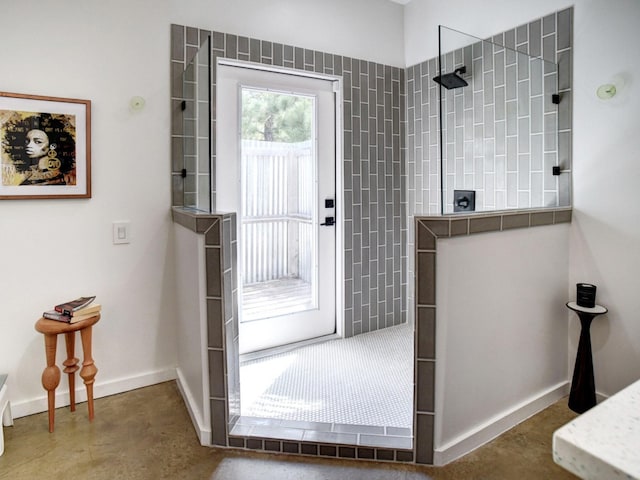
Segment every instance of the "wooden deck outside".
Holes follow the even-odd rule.
[[[242,303],[242,322],[264,319],[305,310],[312,307],[312,293],[311,284],[299,278],[285,278],[243,286]]]

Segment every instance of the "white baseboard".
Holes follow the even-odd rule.
[[[180,391],[197,434],[201,445],[206,446],[211,446],[211,430],[210,425],[205,425],[205,424],[202,414],[198,411],[194,397],[185,380],[180,368],[177,368],[177,384]]]
[[[100,382],[98,374],[94,387],[94,399],[108,396],[176,379],[176,368],[167,368],[164,369],[128,377]],[[17,418],[42,412],[47,411],[48,407],[46,391],[43,389],[43,394],[31,399],[14,402],[11,403],[13,417]],[[61,381],[59,386],[56,390],[55,403],[56,407],[68,406],[70,403],[69,393],[65,382]],[[76,387],[75,391],[76,403],[86,402],[87,398],[85,386],[81,378],[76,375]],[[62,373],[62,377],[67,376]]]
[[[535,414],[551,405],[569,393],[569,382],[563,382],[529,399],[517,406],[494,417],[480,426],[473,429],[442,446],[438,447],[434,450],[434,465],[442,466],[467,454],[495,438]]]

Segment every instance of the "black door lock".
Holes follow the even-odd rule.
[[[333,217],[325,217],[325,222],[320,224],[322,226],[331,226],[335,225],[335,218]]]

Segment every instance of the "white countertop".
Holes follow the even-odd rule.
[[[584,479],[633,479],[640,480],[640,379],[554,432],[553,437],[553,458],[557,464]]]

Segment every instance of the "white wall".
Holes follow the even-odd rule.
[[[640,130],[640,95],[638,89],[640,70],[636,49],[640,42],[640,3],[635,0],[621,0],[614,3],[603,0],[541,0],[528,2],[455,0],[444,2],[433,0],[414,0],[405,7],[405,58],[408,66],[437,55],[437,25],[442,24],[479,37],[486,37],[572,5],[574,9],[573,191],[574,213],[571,229],[569,296],[575,299],[575,282],[592,282],[598,286],[597,301],[610,309],[609,314],[596,320],[592,328],[596,385],[600,393],[610,396],[640,377],[640,299],[637,276],[640,268],[640,203],[635,199],[640,181],[640,162],[637,135]],[[599,100],[595,95],[596,86],[622,77],[627,80],[619,95],[609,102]],[[568,374],[572,372],[580,325],[574,315],[567,313],[570,321]]]
[[[247,36],[254,38],[377,62],[400,67],[404,67],[403,21],[403,7],[387,0],[282,0],[275,1],[253,0],[170,0],[171,22],[179,24]]]
[[[205,256],[204,236],[175,224],[174,232],[176,255],[181,260],[176,263],[176,305],[180,314],[176,320],[177,330],[175,337],[177,348],[177,371],[178,381],[202,445],[210,445],[211,435],[211,421],[209,403],[209,386],[207,345],[208,341],[207,324]]]
[[[567,378],[567,323],[565,303],[567,294],[569,230],[568,224],[556,225],[438,240],[436,295],[437,316],[436,337],[436,419],[434,443],[438,462],[445,463],[476,447],[520,421],[564,395]],[[517,421],[507,418],[512,413]]]
[[[174,307],[170,201],[169,66],[169,23],[166,12],[153,0],[127,1],[67,0],[59,2],[22,1],[18,2],[2,1],[0,20],[0,62],[2,91],[92,100],[92,144],[93,198],[84,200],[0,200],[0,306],[0,370],[9,373],[10,397],[16,417],[47,408],[40,377],[45,364],[43,336],[34,330],[34,324],[43,311],[62,301],[82,295],[96,295],[103,308],[102,320],[94,327],[93,352],[98,372],[94,394],[102,396],[175,376]],[[112,221],[130,220],[132,240],[128,245],[112,245]],[[142,95],[147,103],[143,112],[131,113],[128,107],[131,96]],[[64,358],[64,342],[59,338],[58,365]],[[68,387],[64,378],[58,391],[62,394]],[[76,345],[76,356],[82,359],[79,339]]]
[[[570,0],[538,0],[534,1],[490,0],[479,2],[472,0],[412,0],[404,9],[405,66],[411,66],[438,56],[438,25],[442,25],[479,38],[485,38],[510,29],[550,13],[578,3]],[[606,0],[599,0],[604,4]]]
[[[636,50],[640,42],[640,3],[636,0],[621,0],[613,3],[602,0],[577,3],[575,16],[574,113],[574,162],[573,173],[574,195],[574,218],[571,235],[571,293],[575,295],[575,282],[588,282],[598,285],[597,302],[609,308],[609,314],[594,321],[592,328],[596,390],[606,395],[612,395],[640,377],[640,202],[637,197],[640,184],[640,155],[638,146],[640,127],[640,57]],[[610,101],[602,101],[595,96],[596,86],[613,81],[618,83],[619,94]],[[579,333],[579,322],[573,314],[570,332],[570,359],[575,358]],[[621,86],[620,78],[627,84]]]

